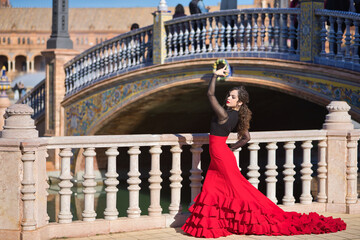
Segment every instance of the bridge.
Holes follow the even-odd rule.
[[[328,107],[329,113],[321,130],[252,132],[248,148],[234,152],[243,173],[254,186],[265,192],[268,197],[286,210],[353,213],[360,213],[357,189],[358,144],[360,132],[354,129],[350,118],[360,122],[359,87],[359,49],[360,43],[359,26],[360,14],[322,10],[318,1],[303,1],[300,9],[249,9],[214,12],[171,20],[168,11],[156,11],[153,25],[123,34],[100,44],[74,57],[71,51],[44,51],[47,64],[47,79],[20,101],[31,106],[15,105],[7,109],[5,126],[1,138],[1,159],[10,159],[14,161],[3,161],[0,176],[4,178],[2,188],[8,198],[3,199],[3,211],[0,220],[3,227],[3,239],[50,239],[56,237],[72,237],[135,230],[180,226],[188,216],[185,210],[201,189],[202,174],[206,167],[207,134],[174,134],[101,136],[101,126],[108,124],[117,115],[140,100],[160,92],[185,86],[195,87],[203,86],[211,74],[210,69],[216,58],[227,58],[234,69],[234,74],[227,84],[241,84],[276,90]],[[54,168],[59,170],[59,189],[54,198],[55,212],[49,212],[47,203],[48,188],[46,166],[47,156],[58,156]],[[96,193],[98,171],[102,166],[106,171],[105,177],[106,207],[99,215],[96,211],[97,206]],[[127,184],[128,206],[124,209],[117,207],[125,199],[119,199],[117,193],[123,190],[118,184],[125,179]],[[83,187],[81,203],[74,209],[74,184]],[[145,207],[140,205],[141,191],[145,191],[149,204]],[[34,125],[44,126],[44,134],[51,137],[39,137]],[[235,142],[236,136],[231,134],[227,143]],[[74,155],[81,156],[82,161],[74,160]],[[317,157],[312,156],[311,150],[317,152]],[[125,164],[120,170],[117,164]],[[75,177],[77,171],[83,173]],[[169,204],[161,202],[167,199]]]

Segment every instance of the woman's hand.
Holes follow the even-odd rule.
[[[227,68],[227,66],[224,66],[223,68],[216,70],[214,74],[218,76],[225,76],[229,71]]]

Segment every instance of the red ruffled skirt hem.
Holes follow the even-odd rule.
[[[191,215],[182,227],[183,231],[195,237],[216,238],[233,234],[276,235],[320,234],[334,232],[346,229],[346,224],[340,219],[335,219],[331,217],[325,217],[316,213],[302,214],[294,212],[285,212],[249,183],[241,174],[236,164],[236,160],[232,152],[226,144],[227,137],[210,136],[210,149],[211,162],[204,183],[201,193],[195,198],[194,203],[189,209]]]

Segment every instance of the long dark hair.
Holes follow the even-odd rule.
[[[250,121],[252,116],[252,112],[251,111],[248,107],[249,99],[249,95],[245,88],[246,87],[240,86],[239,87],[235,87],[231,89],[228,93],[226,97],[225,102],[229,96],[231,91],[236,90],[238,94],[239,102],[243,102],[239,110],[239,119],[237,125],[238,140],[239,139],[243,136],[243,135],[250,127]]]

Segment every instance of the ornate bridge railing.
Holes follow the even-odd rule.
[[[360,52],[360,14],[345,12],[322,10],[316,10],[315,13],[320,19],[321,23],[321,53],[316,59],[316,63],[338,67],[356,71],[360,71],[360,60],[359,56]]]
[[[293,60],[299,60],[299,40],[298,27],[295,20],[299,18],[300,9],[264,9],[246,9],[222,11],[204,14],[199,14],[186,17],[180,18],[165,22],[166,33],[167,61],[187,59],[191,56],[206,57],[226,56],[251,57],[266,57],[279,58]]]
[[[65,69],[66,77],[65,81],[66,95],[72,94],[87,86],[120,73],[140,68],[150,64],[152,64],[152,26],[149,26],[131,31],[113,38],[95,46],[89,49],[77,56],[65,65]]]
[[[33,115],[31,116],[35,119],[36,119],[42,115],[45,111],[45,80],[40,81],[35,87],[24,96],[20,99],[17,102],[18,105],[20,103],[29,105],[34,111]]]

